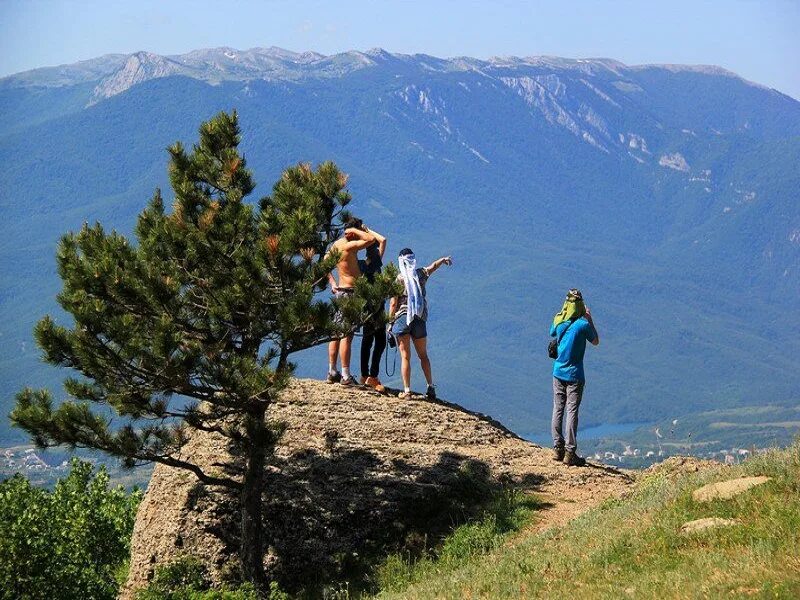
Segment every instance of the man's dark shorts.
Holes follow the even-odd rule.
[[[405,315],[400,315],[392,326],[392,333],[398,337],[405,335],[410,334],[413,339],[422,339],[427,337],[427,333],[426,322],[418,317],[415,317],[410,324],[407,323]]]

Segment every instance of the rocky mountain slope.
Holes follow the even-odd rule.
[[[543,502],[542,524],[559,523],[608,497],[621,495],[632,481],[626,474],[597,465],[570,468],[552,461],[548,450],[520,439],[495,421],[447,403],[400,399],[309,380],[296,380],[274,408],[273,418],[287,427],[268,472],[268,483],[264,495],[269,551],[265,565],[287,590],[331,581],[416,536],[422,537],[450,524],[500,483],[536,492]],[[129,577],[122,598],[130,598],[153,574],[155,567],[186,553],[197,556],[208,566],[215,581],[222,580],[234,570],[237,532],[236,500],[201,484],[189,473],[158,465],[138,513],[133,536]],[[231,460],[221,439],[213,434],[195,434],[182,452],[207,467]]]
[[[632,160],[645,161],[653,152],[654,140],[648,141],[639,133],[625,130],[625,109],[637,103],[636,96],[652,96],[664,76],[686,79],[696,84],[705,77],[728,86],[743,85],[761,93],[774,115],[757,115],[748,109],[732,117],[729,108],[747,108],[717,106],[719,115],[712,129],[720,135],[746,129],[757,129],[793,110],[796,102],[783,94],[748,81],[720,67],[703,65],[628,65],[612,59],[569,59],[545,56],[519,57],[493,57],[487,60],[464,57],[444,59],[422,54],[410,55],[391,53],[379,48],[366,51],[351,51],[328,56],[313,52],[298,53],[275,47],[241,50],[223,47],[167,56],[141,51],[126,55],[109,55],[71,65],[38,69],[1,78],[0,89],[33,90],[96,83],[86,101],[88,105],[124,92],[137,85],[155,79],[173,76],[185,76],[208,83],[274,81],[295,83],[330,78],[341,78],[358,71],[389,69],[399,77],[416,72],[438,75],[478,76],[484,85],[503,85],[518,95],[548,123],[565,129],[585,142],[607,153],[610,146],[629,152]],[[445,137],[453,134],[448,125],[447,108],[427,88],[410,85],[397,94],[409,105],[431,115],[436,129]],[[685,121],[682,133],[697,136],[692,126],[708,129],[709,123],[700,123],[695,115],[676,104],[671,110]],[[658,156],[660,166],[686,171],[691,169],[679,153]],[[789,130],[769,124],[773,134],[798,135],[800,124],[794,122]],[[665,129],[664,114],[651,114],[649,125]],[[469,82],[463,81],[458,84],[470,92]],[[655,98],[659,102],[668,102],[668,98]]]
[[[470,408],[493,413],[519,433],[546,432],[549,405],[549,363],[544,353],[548,324],[568,287],[581,287],[596,315],[604,344],[589,355],[585,424],[652,422],[705,411],[771,404],[797,406],[798,375],[792,357],[800,352],[800,170],[800,102],[714,67],[662,65],[630,66],[608,59],[569,60],[552,57],[476,59],[393,54],[379,50],[325,56],[274,49],[236,50],[222,47],[172,57],[138,53],[23,73],[0,80],[0,233],[0,369],[0,401],[5,407],[20,386],[56,385],[63,374],[42,367],[30,333],[36,320],[49,311],[58,314],[54,248],[60,235],[90,220],[128,234],[156,184],[167,190],[165,147],[177,140],[192,144],[198,124],[218,110],[237,108],[243,128],[243,148],[259,186],[251,200],[266,194],[286,164],[333,159],[350,175],[354,211],[389,238],[389,257],[407,245],[425,260],[453,253],[457,266],[437,274],[431,285],[430,346],[440,387]],[[298,373],[317,377],[326,365],[322,350],[301,357]],[[0,424],[0,438],[22,443],[24,437]],[[724,445],[726,431],[712,433]]]

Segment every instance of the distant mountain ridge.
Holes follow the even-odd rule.
[[[800,122],[800,102],[716,67],[628,66],[610,59],[502,58],[486,60],[393,54],[380,50],[326,56],[273,49],[241,51],[222,48],[166,57],[145,53],[115,55],[0,79],[0,242],[2,403],[22,385],[53,384],[65,375],[39,365],[31,336],[32,325],[46,312],[54,312],[58,283],[53,260],[56,240],[65,231],[96,220],[127,233],[156,184],[168,192],[164,148],[176,140],[194,143],[198,124],[218,110],[238,109],[243,127],[243,148],[259,185],[253,199],[266,194],[283,167],[301,160],[335,160],[351,176],[354,210],[390,238],[390,253],[410,244],[420,256],[454,253],[457,265],[431,283],[431,349],[439,384],[470,407],[500,418],[518,432],[547,427],[549,364],[543,352],[548,324],[567,287],[583,287],[598,319],[603,345],[589,354],[585,423],[649,422],[685,414],[762,403],[797,403],[800,378],[792,357],[800,353]],[[300,374],[317,377],[325,358],[313,353],[301,361]]]
[[[131,62],[140,64],[146,68],[152,64],[171,63],[176,71],[206,81],[267,79],[271,76],[280,79],[292,80],[301,71],[310,76],[333,76],[345,74],[356,68],[364,68],[377,65],[382,61],[421,62],[433,71],[455,71],[484,70],[502,66],[531,66],[581,70],[591,75],[599,68],[606,69],[622,77],[624,72],[652,68],[660,68],[676,71],[689,71],[731,77],[746,81],[735,73],[715,65],[648,64],[630,66],[614,59],[600,58],[571,59],[552,56],[495,56],[484,60],[470,57],[441,58],[423,54],[392,53],[378,47],[365,51],[354,50],[326,56],[313,51],[295,52],[277,47],[238,50],[230,47],[219,47],[196,50],[179,55],[161,55],[146,51],[139,51],[128,54],[109,54],[96,58],[63,65],[38,68],[0,78],[0,85],[31,86],[54,86],[73,85],[89,80],[114,76]],[[331,70],[331,66],[340,66],[340,71]],[[751,86],[761,84],[747,81]]]
[[[72,64],[33,70],[0,79],[0,89],[19,88],[31,89],[75,86],[92,82],[96,84],[86,98],[87,106],[124,92],[136,85],[155,79],[173,76],[184,76],[215,85],[225,82],[279,81],[297,83],[313,79],[341,78],[359,70],[382,67],[402,71],[410,69],[431,73],[475,73],[492,82],[501,82],[520,95],[531,107],[539,110],[549,123],[564,127],[581,139],[603,151],[608,151],[609,144],[632,148],[631,157],[640,162],[648,153],[635,133],[611,132],[602,115],[590,104],[583,103],[574,110],[559,102],[565,99],[565,87],[558,74],[584,85],[601,100],[618,109],[623,108],[609,94],[591,82],[602,81],[613,89],[627,94],[645,92],[638,80],[649,71],[696,74],[727,78],[764,90],[778,102],[797,103],[787,96],[746,80],[720,67],[704,65],[649,65],[629,66],[612,59],[568,59],[548,56],[518,57],[493,57],[486,60],[464,57],[445,59],[422,54],[411,55],[391,53],[379,48],[364,51],[351,51],[327,56],[313,52],[298,53],[275,47],[240,50],[222,47],[166,56],[140,51],[128,55],[114,54]],[[686,161],[679,155],[659,157],[660,165],[688,171]],[[426,110],[436,111],[420,89],[420,98]],[[740,128],[749,126],[747,122],[736,125]],[[800,124],[794,132],[800,134]]]
[[[487,74],[500,68],[525,66],[578,71],[594,76],[604,70],[624,78],[627,73],[656,68],[680,72],[695,72],[740,79],[751,85],[760,85],[745,80],[731,71],[711,65],[650,64],[630,66],[612,59],[568,59],[549,56],[509,57],[494,57],[484,60],[469,57],[439,58],[423,54],[412,55],[388,52],[380,48],[327,55],[309,51],[299,53],[276,47],[239,50],[227,46],[193,51],[177,55],[161,55],[141,50],[130,54],[111,54],[71,64],[40,68],[0,78],[0,86],[29,87],[53,87],[74,85],[101,78],[93,94],[93,101],[121,93],[134,85],[151,79],[173,75],[183,75],[211,83],[227,81],[276,80],[292,81],[318,77],[340,77],[355,70],[377,66],[382,62],[392,61],[410,63],[417,62],[434,72],[475,71]]]

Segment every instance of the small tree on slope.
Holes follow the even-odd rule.
[[[63,236],[56,255],[63,286],[58,303],[75,318],[73,328],[59,326],[48,315],[37,324],[34,334],[47,362],[76,370],[82,377],[67,378],[63,384],[70,398],[55,407],[47,390],[24,389],[17,396],[11,420],[30,433],[40,447],[62,445],[99,449],[122,459],[127,466],[154,461],[193,472],[204,484],[226,487],[239,495],[241,510],[240,556],[244,578],[264,587],[261,501],[265,464],[280,432],[267,419],[270,405],[285,387],[293,371],[290,354],[324,342],[366,319],[365,306],[392,294],[392,273],[387,272],[372,285],[360,280],[355,297],[343,305],[347,325],[337,328],[332,319],[334,306],[315,297],[338,257],[324,258],[329,245],[342,230],[333,223],[350,200],[345,176],[329,161],[312,170],[306,163],[287,169],[268,196],[254,206],[243,201],[255,185],[237,148],[240,138],[236,114],[221,113],[201,126],[199,144],[188,154],[179,142],[170,148],[169,175],[175,198],[172,214],[166,214],[159,190],[137,220],[137,246],[115,232],[107,234],[99,224]],[[228,438],[235,461],[205,470],[180,451],[192,430],[214,432]],[[112,409],[93,412],[92,404]]]

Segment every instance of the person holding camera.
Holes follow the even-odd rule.
[[[426,284],[429,277],[442,265],[452,266],[452,259],[448,256],[440,258],[426,267],[418,268],[415,256],[411,249],[405,248],[400,251],[398,260],[400,272],[397,279],[404,284],[404,293],[400,296],[393,298],[390,303],[390,333],[396,337],[401,359],[401,374],[405,391],[399,394],[399,398],[410,398],[412,394],[410,386],[411,374],[410,358],[412,341],[427,383],[426,397],[431,400],[436,400],[436,392],[432,377],[430,360],[427,351],[427,329],[426,324],[428,313],[426,294]]]
[[[552,432],[554,445],[553,459],[571,466],[585,466],[585,460],[577,455],[577,441],[578,413],[585,385],[585,379],[583,362],[587,341],[595,346],[599,344],[599,337],[589,310],[585,305],[580,290],[570,289],[560,312],[555,315],[549,334],[556,339],[550,342],[549,354],[554,359],[553,372],[553,398]],[[562,429],[566,410],[566,442]]]

